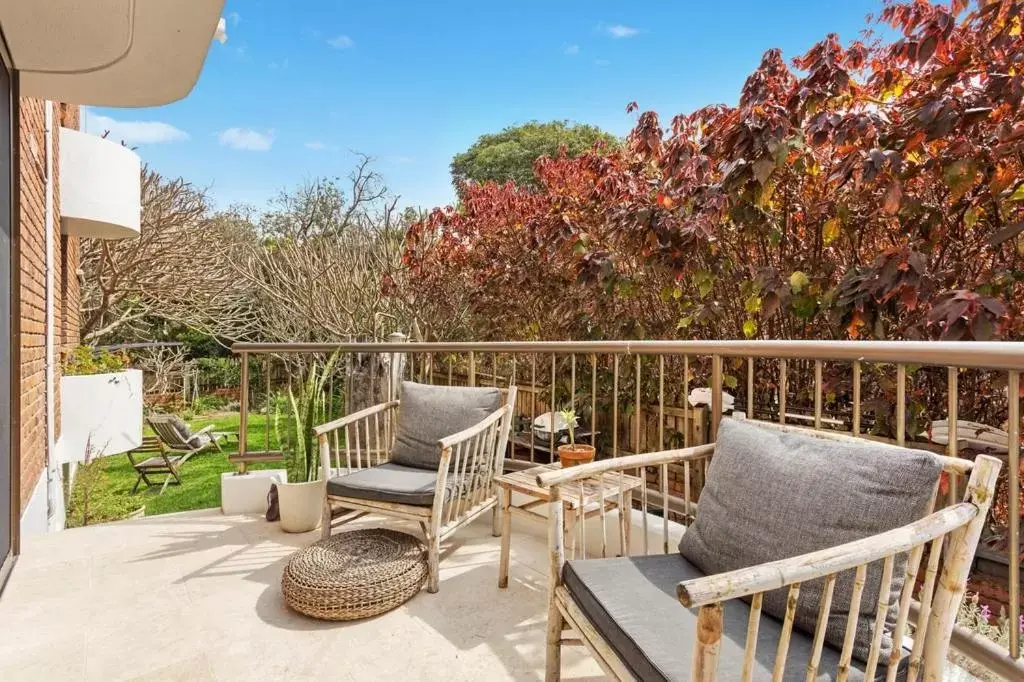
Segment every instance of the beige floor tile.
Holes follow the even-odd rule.
[[[444,545],[439,594],[422,593],[400,608],[376,618],[352,623],[329,623],[309,619],[288,609],[281,596],[280,574],[290,554],[320,538],[318,532],[292,536],[257,516],[222,516],[216,509],[92,527],[26,540],[23,556],[0,602],[0,620],[19,634],[17,638],[0,638],[0,680],[340,680],[537,680],[543,677],[547,555],[542,524],[517,530],[513,539],[509,589],[497,589],[498,538],[492,537],[489,515],[463,530]],[[576,648],[564,652],[564,679],[588,680],[600,674],[598,667],[584,652]],[[369,516],[351,528],[379,526],[388,522]],[[417,526],[399,526],[418,535]]]

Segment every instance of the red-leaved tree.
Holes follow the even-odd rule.
[[[469,304],[467,335],[476,338],[751,338],[1021,338],[1024,326],[1020,316],[1024,218],[1024,49],[1021,0],[957,0],[946,6],[917,0],[888,3],[879,18],[901,34],[896,41],[843,44],[832,34],[794,61],[795,73],[776,50],[769,50],[745,83],[737,106],[716,105],[675,117],[666,132],[654,112],[642,113],[623,150],[537,161],[538,189],[477,184],[462,189],[463,204],[435,211],[409,231],[405,258],[413,273],[409,296],[446,296]]]

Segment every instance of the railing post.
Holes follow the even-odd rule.
[[[1008,483],[1007,487],[1008,503],[1008,520],[1009,540],[1008,544],[1009,570],[1009,614],[1011,635],[1009,645],[1010,658],[1019,659],[1021,654],[1019,632],[1021,617],[1020,598],[1020,570],[1021,566],[1020,553],[1020,449],[1021,423],[1020,400],[1020,373],[1016,371],[1009,371],[1007,384],[1008,398]]]
[[[717,441],[717,433],[718,427],[722,418],[723,402],[723,361],[721,355],[712,355],[712,388],[710,430],[711,442]]]
[[[387,397],[388,401],[396,399],[399,394],[406,358],[405,353],[393,352],[390,354],[389,371],[389,383]],[[394,332],[387,337],[388,343],[403,343],[408,341],[408,337],[403,332]]]
[[[389,402],[399,398],[406,357],[404,353],[392,352],[389,358],[389,374],[386,395]],[[395,434],[393,411],[389,410],[385,415],[384,426],[386,446],[389,450],[393,445]],[[387,336],[388,343],[403,343],[408,341],[408,337],[403,332],[395,332]]]
[[[240,359],[240,390],[239,397],[240,421],[238,441],[239,445],[239,454],[244,456],[247,451],[247,434],[249,399],[249,372],[248,353],[242,352]],[[239,473],[245,473],[246,465],[244,461],[239,463]]]
[[[959,411],[958,400],[959,384],[957,367],[947,367],[947,374],[947,413],[948,434],[947,443],[947,455],[955,458],[959,456],[958,429]],[[948,497],[947,502],[950,506],[958,501],[958,478],[956,474],[949,473],[948,478]]]
[[[823,394],[823,360],[817,359],[814,365],[814,428],[819,431],[822,426]]]
[[[779,409],[778,420],[780,424],[786,424],[787,395],[788,390],[787,377],[787,360],[782,357],[779,361],[778,403]]]
[[[906,442],[906,394],[907,380],[906,365],[903,363],[897,363],[896,406],[896,441],[898,446],[904,446]]]

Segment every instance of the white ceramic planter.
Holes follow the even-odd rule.
[[[314,481],[305,483],[277,483],[280,514],[280,526],[283,531],[291,533],[302,533],[314,530],[320,525],[325,494],[325,481]]]
[[[123,453],[141,445],[143,418],[143,400],[142,371],[131,369],[120,372],[103,374],[64,376],[61,380],[61,462],[79,462],[84,460],[87,452],[93,457]]]

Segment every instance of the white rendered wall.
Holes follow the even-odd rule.
[[[61,414],[62,446],[57,450],[61,462],[84,461],[87,451],[93,457],[123,453],[141,445],[143,420],[143,391],[141,370],[128,370],[116,373],[75,376],[66,376],[61,379]]]

